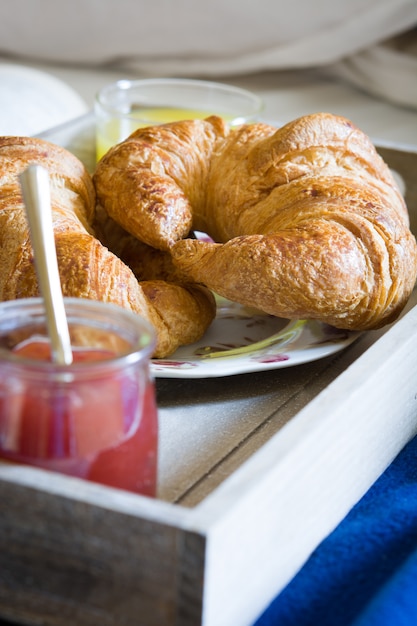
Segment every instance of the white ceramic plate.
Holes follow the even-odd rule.
[[[50,128],[53,133],[53,128],[86,113],[89,109],[88,105],[74,89],[64,82],[51,74],[38,69],[21,65],[17,63],[0,63],[1,104],[0,135],[37,135]]]
[[[167,359],[153,359],[151,365],[153,376],[163,378],[198,378],[219,377],[250,372],[283,368],[314,361],[333,354],[347,347],[358,337],[360,333],[336,329],[320,322],[312,321],[291,321],[274,317],[261,312],[218,297],[216,318],[206,333],[200,341],[191,345],[182,347]]]

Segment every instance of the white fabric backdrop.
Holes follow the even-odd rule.
[[[0,0],[0,54],[60,63],[111,66],[137,72],[142,75],[218,77],[267,70],[276,70],[324,66],[368,90],[400,103],[417,107],[417,80],[412,80],[417,58],[407,51],[399,53],[380,45],[388,39],[417,25],[417,0],[291,0],[285,3],[281,0],[153,0],[73,0],[66,2],[59,0]]]

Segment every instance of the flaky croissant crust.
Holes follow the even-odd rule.
[[[116,304],[129,309],[147,319],[156,330],[157,343],[154,356],[163,357],[172,353],[181,345],[194,342],[201,336],[214,318],[215,304],[212,294],[203,286],[170,282],[159,279],[156,271],[153,280],[139,282],[131,268],[99,241],[94,230],[96,196],[91,177],[80,161],[65,149],[40,139],[21,137],[0,137],[0,301],[39,295],[29,231],[18,179],[18,175],[31,164],[43,165],[49,171],[53,222],[62,290],[65,296],[88,298]]]
[[[278,130],[266,124],[245,125],[231,132],[219,118],[176,123],[139,130],[103,158],[94,177],[99,201],[106,211],[135,237],[152,246],[170,251],[175,264],[189,278],[228,298],[281,317],[318,319],[340,328],[359,329],[376,328],[394,320],[402,310],[414,286],[417,273],[417,249],[415,239],[409,229],[407,209],[390,170],[378,154],[368,137],[345,118],[325,113],[301,117]],[[185,239],[191,228],[207,232],[216,243]]]

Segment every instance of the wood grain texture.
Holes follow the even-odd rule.
[[[157,521],[147,500],[68,478],[39,471],[3,464],[0,468],[0,500],[8,503],[2,512],[0,527],[0,614],[8,615],[23,622],[62,625],[77,624],[114,626],[176,624],[181,614],[180,624],[198,623],[201,615],[204,539],[196,533],[184,531],[173,523]],[[12,480],[16,473],[20,480]]]

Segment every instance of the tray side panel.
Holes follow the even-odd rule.
[[[286,425],[247,462],[219,487],[216,494],[206,499],[199,508],[200,515],[210,526],[207,548],[207,569],[203,626],[250,625],[268,603],[298,571],[318,544],[331,532],[386,468],[404,446],[417,432],[417,359],[409,359],[409,354],[417,354],[417,306],[397,324]]]
[[[101,508],[80,499],[71,499],[11,482],[0,480],[0,500],[3,504],[0,519],[0,615],[27,624],[41,624],[45,626],[67,626],[72,623],[81,626],[173,626],[178,624],[191,625],[201,623],[205,541],[201,535],[108,508]]]

